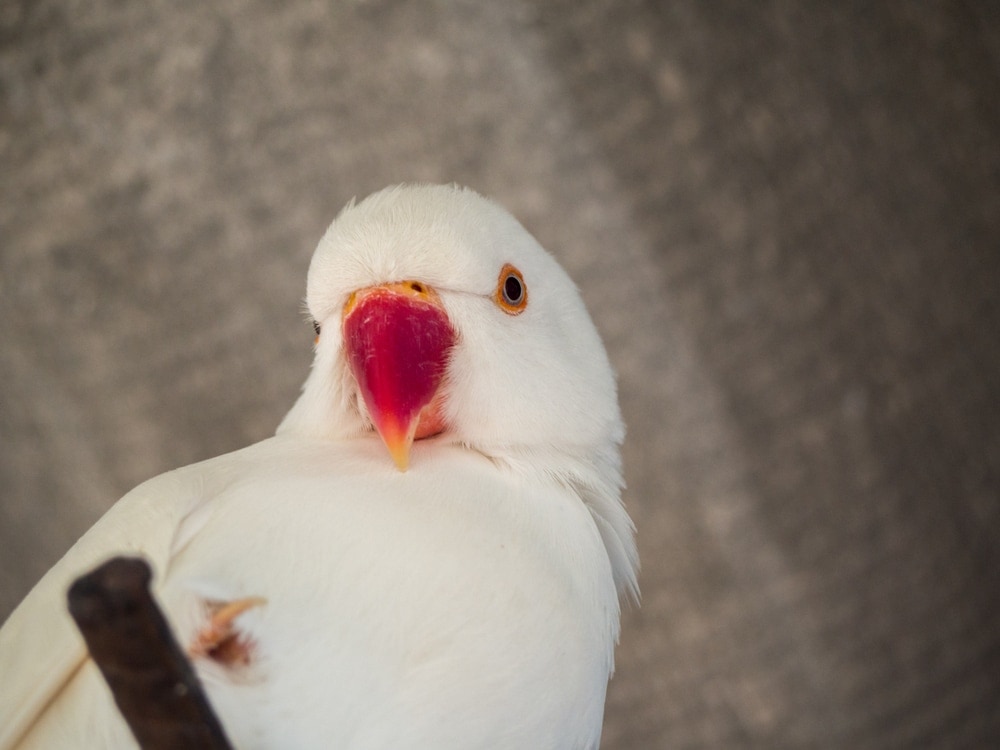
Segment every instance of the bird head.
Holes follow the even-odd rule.
[[[509,453],[567,451],[585,457],[597,451],[616,454],[623,434],[613,373],[605,351],[576,287],[559,265],[507,211],[470,190],[452,186],[399,186],[385,189],[356,204],[350,203],[330,226],[315,251],[308,274],[307,307],[317,327],[315,362],[300,399],[280,429],[323,437],[346,437],[376,430],[399,468],[406,469],[411,441],[433,436],[497,457]]]
[[[412,441],[425,438],[482,453],[496,464],[572,487],[590,510],[608,552],[619,591],[636,600],[637,554],[632,523],[619,500],[622,484],[620,447],[624,434],[613,373],[605,349],[575,285],[561,267],[507,211],[469,189],[452,186],[396,186],[347,205],[320,240],[309,267],[306,303],[317,329],[314,363],[300,397],[277,432],[326,439],[347,439],[379,433],[398,469],[407,469]]]

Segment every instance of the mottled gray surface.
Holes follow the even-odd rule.
[[[464,182],[504,202],[558,256],[580,284],[618,367],[627,421],[628,503],[641,532],[643,608],[628,613],[608,705],[605,748],[728,747],[983,747],[1000,745],[1000,304],[1000,23],[972,3],[551,3],[251,2],[2,1],[0,17],[0,616],[6,613],[82,531],[127,489],[149,476],[268,436],[293,400],[310,360],[311,333],[299,311],[308,257],[329,220],[348,198],[403,180]]]

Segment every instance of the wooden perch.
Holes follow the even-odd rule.
[[[75,581],[68,593],[69,611],[83,635],[91,656],[101,671],[122,714],[143,750],[231,750],[231,746],[217,717],[211,707],[191,664],[178,644],[148,587],[152,576],[149,564],[138,558],[116,557]]]

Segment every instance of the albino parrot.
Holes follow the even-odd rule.
[[[589,749],[599,745],[606,689],[619,630],[620,600],[637,597],[635,530],[620,501],[622,424],[612,368],[575,286],[555,261],[508,212],[470,190],[451,186],[399,186],[347,206],[322,237],[308,271],[307,304],[317,332],[314,363],[300,397],[271,439],[151,479],[123,497],[38,584],[0,630],[0,749],[137,747],[65,608],[70,581],[115,554],[142,555],[154,569],[153,589],[179,642],[186,650],[234,747],[247,749]]]

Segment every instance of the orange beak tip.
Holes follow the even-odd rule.
[[[395,465],[400,471],[405,472],[409,464],[409,454],[413,442],[416,423],[416,418],[412,417],[400,423],[393,418],[376,420],[377,430]]]
[[[408,468],[409,458],[409,450],[408,446],[401,446],[394,449],[390,448],[389,452],[397,469],[401,472],[406,472]]]

